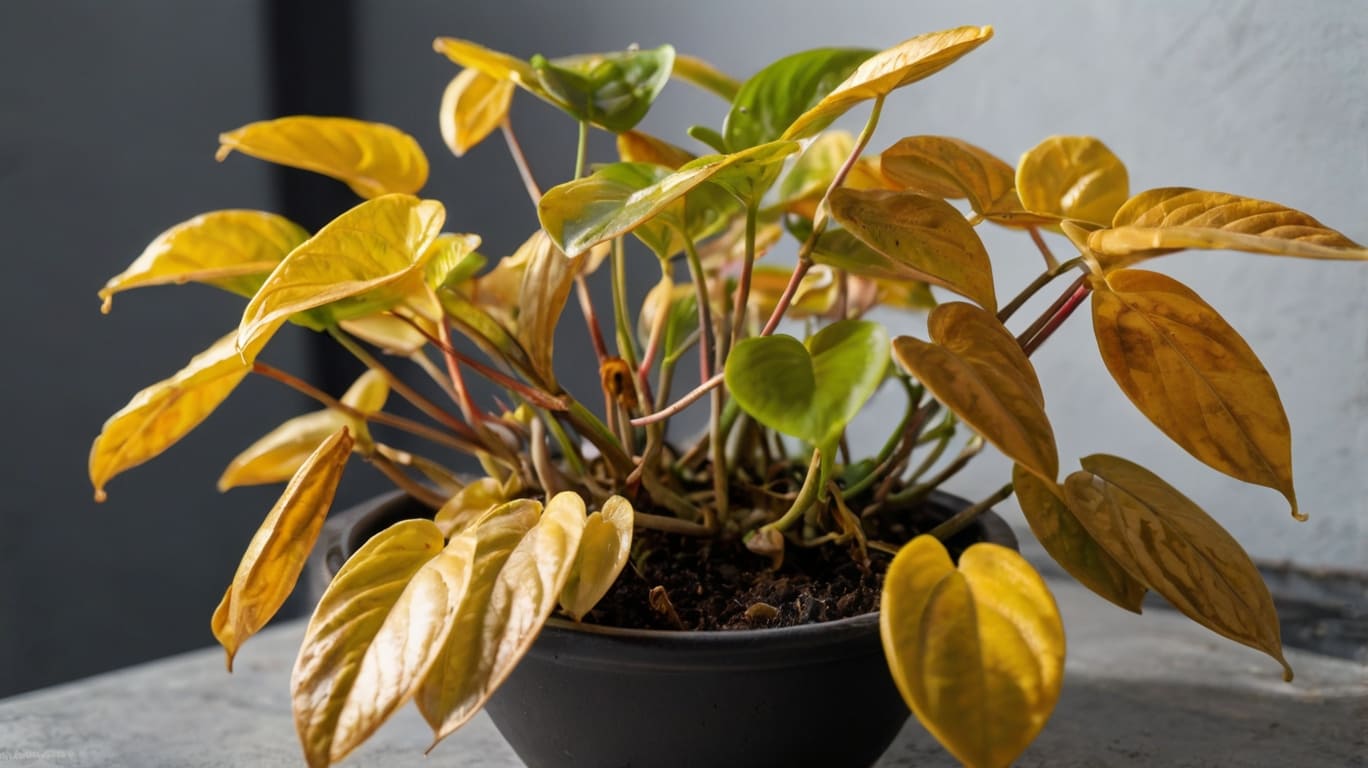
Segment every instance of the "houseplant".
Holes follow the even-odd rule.
[[[1094,455],[1063,480],[1030,355],[1089,298],[1102,358],[1128,397],[1179,445],[1221,472],[1282,491],[1294,508],[1287,425],[1268,374],[1236,332],[1188,288],[1134,263],[1183,248],[1224,248],[1312,258],[1363,259],[1362,249],[1300,212],[1236,196],[1167,187],[1130,196],[1124,166],[1096,139],[1054,136],[1027,152],[1015,169],[979,148],[948,137],[912,136],[867,154],[885,96],[940,70],[987,40],[989,28],[962,28],[918,37],[880,53],[828,48],[781,59],[742,85],[668,48],[526,62],[452,39],[437,48],[463,66],[443,100],[444,137],[458,154],[497,129],[519,153],[505,114],[514,90],[523,89],[564,110],[581,125],[618,133],[622,161],[591,169],[580,150],[573,179],[544,193],[519,163],[542,224],[521,250],[486,271],[473,235],[441,235],[441,204],[417,198],[427,163],[412,139],[390,127],[335,119],[288,117],[224,134],[224,148],[335,175],[368,199],[313,235],[270,213],[213,212],[169,230],[103,293],[159,282],[205,281],[250,297],[239,329],[111,418],[92,449],[91,476],[99,494],[109,477],[162,451],[202,419],[251,371],[315,395],[328,409],[288,422],[230,464],[222,485],[291,480],[252,543],[212,623],[229,656],[280,607],[317,535],[345,461],[356,452],[437,511],[435,522],[404,521],[372,538],[338,574],[310,626],[293,682],[297,720],[311,764],[338,760],[413,695],[441,736],[465,722],[517,662],[559,600],[566,614],[582,619],[620,576],[638,530],[636,555],[698,541],[744,542],[737,555],[778,568],[811,548],[883,573],[880,622],[891,675],[912,710],[957,758],[977,766],[1009,762],[1043,726],[1060,687],[1064,636],[1049,592],[1019,556],[994,545],[970,546],[955,566],[939,541],[1014,490],[1044,547],[1087,587],[1132,611],[1149,588],[1216,632],[1282,659],[1273,607],[1247,556],[1208,516],[1160,479],[1121,458]],[[287,320],[328,332],[373,370],[338,400],[256,359],[273,332]],[[671,74],[723,94],[732,105],[722,131],[689,131],[717,152],[701,158],[632,130]],[[557,386],[551,338],[562,308],[601,269],[614,286],[612,308],[583,303],[602,379],[602,404]],[[933,527],[908,524],[909,505],[951,475],[988,441],[1017,463],[1012,482]],[[976,225],[1020,227],[1042,248],[1044,272],[1001,308]],[[907,410],[876,455],[859,461],[842,450],[846,424],[881,384],[906,391]],[[477,455],[488,476],[465,484],[432,460],[374,439],[377,424]],[[863,317],[873,305],[929,309],[929,341],[891,334]],[[428,401],[385,366],[373,349],[407,356],[452,396],[450,407]],[[628,269],[649,270],[645,254],[626,254],[627,234],[659,258],[659,286],[633,314],[622,291]],[[710,427],[697,441],[675,442],[664,423],[686,404],[707,397]],[[769,241],[790,234],[800,242],[797,266],[779,274],[755,261]],[[508,393],[501,411],[473,402],[462,380],[472,373],[491,378]],[[703,381],[680,398],[670,397],[676,363],[697,348]],[[1031,323],[1016,313],[1065,274],[1077,278]],[[858,138],[825,129],[836,116],[869,101],[869,117]],[[1058,263],[1043,245],[1042,230],[1065,234],[1080,256]],[[384,411],[389,389],[420,406],[432,424]],[[939,464],[959,424],[972,433],[959,455]],[[808,321],[802,340],[776,332],[785,316]],[[680,613],[669,593],[652,601],[657,614]],[[482,350],[478,359],[452,345],[453,331]],[[612,326],[613,347],[599,337],[600,319]],[[748,605],[760,622],[775,605]]]

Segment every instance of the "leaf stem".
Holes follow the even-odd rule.
[[[587,283],[582,275],[577,275],[574,281],[577,297],[586,326],[595,352],[596,358],[601,367],[608,357],[606,345],[592,302]]]
[[[399,488],[421,503],[435,510],[442,508],[448,499],[437,492],[416,481],[386,457],[378,453],[372,453],[365,458],[369,463],[380,471]]]
[[[730,343],[733,347],[737,342],[743,329],[747,325],[746,312],[750,293],[754,262],[756,257],[756,243],[758,219],[758,202],[752,202],[746,208],[745,229],[745,249],[744,260],[736,291],[730,338]]]
[[[626,268],[625,257],[625,240],[620,237],[613,240],[610,267],[611,286],[616,339],[619,355],[631,365],[636,366],[637,352],[630,325],[630,316],[628,312]]]
[[[1070,269],[1083,265],[1084,261],[1081,256],[1062,263],[1051,269],[1048,269],[1036,278],[996,314],[998,321],[1005,324],[1022,306],[1057,277]]]
[[[500,125],[501,130],[528,194],[535,207],[542,197],[542,192],[534,177],[522,148],[512,128],[509,120],[506,116]]]
[[[1044,258],[1047,269],[1052,271],[1058,268],[1058,262],[1048,245],[1044,240],[1037,227],[1033,226],[1027,228],[1032,240]]]
[[[578,124],[578,130],[576,156],[574,179],[579,179],[583,174],[584,166],[586,161],[589,130],[589,125],[587,121],[580,120]]]
[[[774,530],[782,533],[803,517],[808,509],[816,502],[821,488],[820,471],[822,456],[820,449],[814,448],[812,457],[806,472],[803,482],[793,503],[781,518],[765,525],[759,530]]]
[[[946,540],[965,528],[984,512],[989,510],[993,505],[1005,500],[1013,494],[1013,485],[1009,482],[987,497],[959,511],[933,528],[928,534],[942,541]]]
[[[1024,352],[1028,357],[1058,329],[1087,297],[1091,292],[1091,286],[1086,280],[1086,276],[1082,276],[1075,284],[1075,289],[1068,297],[1064,304],[1054,314],[1050,315],[1043,328],[1022,346]]]
[[[470,427],[410,387],[348,335],[335,326],[328,328],[327,332],[345,349],[367,367],[378,372],[386,381],[393,390],[432,418],[455,431],[473,439],[475,436]]]

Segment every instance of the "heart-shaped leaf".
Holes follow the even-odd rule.
[[[924,135],[904,138],[885,150],[880,157],[881,171],[887,179],[907,189],[945,198],[966,198],[975,212],[989,218],[1002,213],[1021,215],[1025,213],[1015,191],[1015,170],[1009,164],[981,148],[956,138]]]
[[[814,135],[858,103],[883,97],[895,90],[935,74],[990,39],[993,33],[992,26],[964,26],[917,36],[877,53],[863,61],[847,78],[828,93],[814,106],[797,117],[781,136],[786,139],[802,139]]]
[[[316,540],[332,502],[354,442],[344,425],[329,436],[304,460],[248,545],[230,585],[213,615],[211,625],[215,637],[225,649],[229,672],[236,652],[245,641],[268,623],[292,592]]]
[[[883,645],[892,676],[909,707],[932,735],[963,764],[976,767],[1007,766],[1021,754],[1048,721],[1062,686],[1066,639],[1057,606],[1043,580],[1019,554],[1005,547],[980,542],[963,552],[957,570],[941,542],[924,534],[903,547],[888,568],[882,591],[880,622]]]
[[[630,553],[634,521],[634,509],[624,497],[612,496],[604,504],[602,509],[590,514],[586,520],[577,556],[569,578],[561,592],[559,600],[563,610],[578,622],[602,599],[625,566]]]
[[[1013,336],[990,312],[963,302],[941,304],[930,313],[927,323],[933,344],[905,335],[893,341],[893,354],[898,363],[959,418],[1017,463],[1053,483],[1058,473],[1058,458],[1052,429],[1043,407],[1043,397],[1035,371]]]
[[[424,186],[428,175],[428,161],[414,137],[389,125],[337,117],[293,116],[254,123],[220,135],[220,147],[215,157],[221,161],[234,150],[263,160],[319,173],[343,181],[359,196],[370,199],[393,193],[414,194]]]
[[[174,283],[203,282],[246,297],[254,294],[266,277],[291,250],[308,238],[307,231],[285,218],[271,213],[247,210],[224,210],[202,214],[169,229],[158,236],[126,270],[109,280],[99,293],[103,313],[109,311],[115,293],[139,287]]]
[[[1111,228],[1099,230],[1088,235],[1088,243],[1104,269],[1117,269],[1151,257],[1183,249],[1233,250],[1304,258],[1338,260],[1367,260],[1368,250],[1342,234],[1325,226],[1309,215],[1276,203],[1223,193],[1174,187],[1148,190],[1133,197],[1115,213]]]
[[[476,547],[475,532],[454,537],[444,548],[441,531],[429,520],[404,520],[371,537],[342,567],[327,588],[310,621],[292,675],[291,686],[295,723],[310,768],[323,768],[344,759],[412,695],[435,662],[455,623],[455,616],[471,586]]]
[[[402,285],[407,279],[423,280],[425,260],[435,254],[428,248],[437,237],[446,214],[440,202],[403,195],[389,195],[362,203],[337,217],[310,239],[296,248],[278,265],[246,307],[238,331],[238,346],[244,348],[267,336],[264,331],[296,314],[328,305],[325,317],[332,322],[364,316],[392,306],[411,292]]]
[[[469,483],[445,503],[435,516],[434,521],[446,536],[452,536],[458,534],[483,518],[488,512],[510,500],[509,493],[502,483],[490,477],[484,477]]]
[[[882,382],[888,361],[888,337],[883,325],[869,321],[841,320],[826,327],[808,339],[806,345],[788,335],[749,338],[738,343],[726,361],[725,375],[726,385],[740,407],[765,426],[824,448],[834,442]]]
[[[1129,611],[1140,613],[1146,587],[1129,574],[1092,536],[1067,507],[1057,484],[1048,484],[1020,465],[1014,465],[1013,486],[1022,511],[1033,533],[1051,557],[1080,583],[1107,600]]]
[[[789,55],[770,64],[743,83],[733,100],[722,131],[723,144],[732,152],[778,140],[794,121],[817,104],[863,62],[875,53],[871,50],[847,48],[820,48]]]
[[[1278,490],[1285,496],[1299,519],[1292,475],[1290,427],[1273,380],[1248,344],[1220,315],[1189,288],[1162,274],[1138,270],[1115,271],[1095,287],[1093,298],[1093,323],[1100,353],[1112,377],[1141,412],[1172,439],[1200,461],[1235,478]]]
[[[554,608],[573,566],[586,519],[584,503],[577,494],[566,492],[553,496],[540,516],[538,503],[520,499],[491,511],[473,529],[478,540],[470,589],[455,618],[455,626],[417,694],[418,707],[440,740],[456,730],[478,711],[524,655]]]
[[[121,409],[107,420],[91,448],[88,467],[97,502],[105,499],[104,487],[111,478],[160,454],[196,427],[229,395],[250,371],[260,344],[240,351],[235,348],[236,334],[230,333],[193,359],[173,376],[141,390]]]
[[[1020,199],[1027,211],[1103,224],[1108,222],[1129,196],[1128,173],[1123,163],[1098,139],[1086,136],[1051,136],[1024,154],[1018,163],[1015,184]]]
[[[668,81],[674,64],[675,52],[672,46],[665,45],[655,49],[637,49],[618,52],[587,54],[549,60],[540,56],[533,57],[531,65],[539,83],[552,102],[579,121],[592,123],[614,133],[620,133],[634,127],[645,115],[653,102]]]
[[[1084,470],[1070,475],[1063,486],[1068,506],[1100,545],[1138,580],[1148,586],[1196,622],[1228,638],[1266,653],[1282,664],[1288,681],[1293,672],[1282,655],[1279,624],[1273,601],[1254,564],[1233,537],[1199,507],[1150,471],[1118,457],[1099,454],[1081,459]]]
[[[507,116],[511,105],[514,88],[513,80],[495,78],[477,69],[467,68],[458,74],[445,89],[439,110],[439,124],[444,142],[457,157],[462,156],[498,128]]]
[[[849,232],[889,259],[879,272],[855,272],[870,277],[903,277],[939,285],[966,297],[995,312],[996,302],[990,261],[986,250],[973,228],[955,208],[943,200],[915,193],[884,190],[857,190],[843,188],[833,191],[829,199],[832,217]]]

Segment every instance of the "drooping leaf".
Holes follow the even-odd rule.
[[[555,329],[586,255],[567,257],[551,240],[542,229],[538,229],[522,247],[529,252],[518,297],[517,339],[527,352],[534,370],[548,383],[555,380],[552,363]]]
[[[496,80],[502,81],[508,80],[535,93],[543,98],[547,98],[538,81],[534,70],[529,62],[502,52],[496,51],[466,40],[447,37],[434,39],[433,49],[461,66],[477,70]]]
[[[115,475],[150,460],[174,444],[198,425],[229,395],[250,371],[260,345],[250,347],[239,353],[235,347],[236,334],[230,333],[193,359],[174,375],[140,391],[121,409],[107,420],[92,446],[88,462],[89,476],[98,502],[105,499],[104,487]]]
[[[847,131],[828,131],[816,138],[797,159],[780,184],[779,197],[788,211],[809,219],[815,218],[817,205],[837,173],[854,148],[855,138]],[[851,168],[842,185],[852,189],[876,189],[884,186],[877,167],[873,160],[861,157]]]
[[[725,147],[733,152],[778,140],[794,121],[817,104],[863,62],[876,52],[866,49],[842,48],[822,48],[795,53],[771,63],[742,84],[732,101],[731,108],[725,120],[722,135]]]
[[[510,79],[497,79],[475,68],[467,68],[459,73],[445,89],[439,110],[439,124],[444,142],[457,157],[462,156],[500,126],[507,116],[512,100],[515,83]]]
[[[615,163],[601,167],[588,177],[559,185],[546,192],[537,208],[543,227],[567,254],[576,255],[596,244],[635,230],[671,209],[689,193],[716,175],[734,166],[743,174],[764,174],[798,148],[797,142],[776,142],[733,154],[701,157],[672,173],[664,174],[661,167],[641,164]],[[636,233],[659,254],[663,249],[673,253],[665,236],[649,229]],[[701,222],[714,233],[727,222],[709,215]],[[695,206],[700,213],[707,213],[714,204]],[[677,222],[681,214],[676,206],[669,215]]]
[[[710,92],[730,102],[734,99],[741,86],[735,79],[715,68],[707,62],[697,57],[676,53],[672,76]]]
[[[1062,489],[1056,484],[1048,484],[1020,465],[1014,465],[1013,486],[1022,511],[1033,533],[1054,561],[1085,586],[1100,596],[1129,611],[1140,613],[1146,587],[1129,574],[1090,534],[1064,502]]]
[[[326,317],[334,322],[364,316],[392,306],[411,291],[403,285],[408,280],[422,281],[426,259],[434,254],[428,248],[438,235],[446,214],[441,203],[405,195],[389,195],[362,203],[337,217],[310,239],[296,248],[277,266],[245,309],[238,333],[238,347],[246,347],[265,336],[264,331],[294,314],[327,306]]]
[[[335,410],[327,409],[291,418],[255,442],[232,460],[217,483],[220,493],[235,487],[281,482],[290,479],[320,446],[338,430],[345,427],[363,451],[370,443],[369,431],[365,422]],[[368,370],[358,378],[343,396],[340,402],[366,414],[374,413],[382,409],[388,396],[389,385],[378,372]]]
[[[421,685],[417,697],[419,708],[440,741],[470,719],[504,680],[526,652],[550,614],[570,574],[586,520],[584,503],[577,494],[566,492],[553,497],[538,518],[539,504],[528,500],[515,501],[491,511],[476,527],[477,548],[471,587],[455,619],[455,626],[441,652],[441,657]]]
[[[531,65],[539,83],[552,102],[579,121],[592,123],[614,133],[630,130],[644,117],[653,102],[668,81],[674,64],[675,52],[672,46],[664,45],[655,49],[636,49],[617,52],[586,54],[548,60],[544,57],[533,56]]]
[[[103,302],[102,311],[108,313],[115,293],[139,287],[172,283],[199,282],[206,283],[249,298],[284,256],[309,236],[305,230],[287,219],[272,213],[248,210],[224,210],[202,214],[169,229],[158,236],[126,270],[109,280],[98,294]]]
[[[1202,462],[1235,478],[1277,490],[1285,496],[1299,519],[1292,475],[1290,427],[1273,380],[1248,344],[1219,314],[1190,289],[1168,276],[1140,270],[1115,271],[1097,285],[1093,295],[1093,322],[1100,353],[1112,377],[1141,412],[1174,441]]]
[[[970,299],[992,312],[997,309],[989,255],[973,228],[955,208],[943,200],[915,193],[884,190],[861,191],[842,188],[833,191],[829,201],[832,216],[847,231],[887,258],[887,262],[870,271],[851,271],[871,277],[905,277],[942,286]]]
[[[509,500],[509,496],[503,484],[493,478],[485,477],[466,484],[464,488],[449,499],[435,515],[434,521],[446,536],[453,536],[465,530],[472,524],[480,520],[487,512]]]
[[[920,722],[960,761],[976,768],[1007,766],[1034,740],[1051,715],[1063,682],[1065,637],[1057,606],[1044,581],[1019,554],[1005,547],[984,543],[973,545],[962,554],[957,570],[941,542],[924,534],[902,548],[889,567],[883,587],[880,622],[884,651],[895,683]]]
[[[1148,470],[1118,457],[1098,454],[1081,459],[1084,470],[1071,474],[1064,483],[1065,497],[1070,509],[1104,549],[1135,577],[1193,620],[1223,636],[1266,653],[1282,664],[1288,681],[1293,674],[1282,653],[1279,624],[1273,601],[1254,564],[1232,536],[1194,503]]]
[[[1024,154],[1017,165],[1015,184],[1021,201],[1028,211],[1103,224],[1108,223],[1129,195],[1128,174],[1123,163],[1098,139],[1086,136],[1051,136]]]
[[[232,581],[212,617],[211,627],[216,638],[226,651],[228,668],[231,672],[234,655],[245,641],[268,623],[292,592],[322,527],[353,445],[353,441],[345,425],[325,439],[301,464],[282,494],[249,543]]]
[[[725,370],[726,385],[740,407],[765,426],[824,448],[836,440],[883,380],[888,361],[888,336],[881,323],[843,319],[824,328],[804,342],[783,334],[745,339],[738,343],[728,358]]]
[[[1025,213],[1015,191],[1015,170],[1006,162],[977,146],[953,137],[923,135],[903,138],[880,155],[881,171],[886,178],[904,188],[946,198],[966,198],[975,212],[988,218],[1001,213],[1020,215]]]
[[[589,515],[585,523],[577,555],[569,577],[560,594],[559,602],[563,610],[578,622],[605,596],[627,562],[631,546],[635,511],[629,501],[620,496],[613,496],[606,501],[601,509]]]
[[[1183,249],[1233,250],[1316,259],[1345,260],[1368,260],[1368,250],[1308,215],[1277,203],[1222,193],[1177,187],[1148,190],[1133,197],[1117,210],[1110,227],[1093,232],[1088,238],[1088,244],[1106,269],[1117,269],[1151,257]]]
[[[476,541],[473,533],[454,537],[444,548],[442,534],[430,520],[404,520],[374,535],[349,559],[329,585],[311,617],[292,675],[291,686],[295,723],[310,768],[322,768],[342,760],[412,696],[455,626],[454,618],[471,584]]]
[[[424,186],[428,175],[428,162],[417,141],[411,136],[389,125],[337,117],[292,116],[253,123],[220,135],[220,147],[215,157],[221,161],[234,150],[259,159],[315,172],[343,181],[359,196],[370,199],[393,193],[415,194]]]
[[[647,163],[663,166],[671,170],[676,170],[681,166],[694,160],[696,156],[668,142],[646,133],[635,131],[627,131],[618,135],[616,142],[620,160],[624,162]]]
[[[965,26],[916,36],[868,57],[842,82],[789,124],[781,137],[787,139],[803,139],[816,134],[836,118],[861,102],[883,97],[895,90],[935,74],[991,38],[993,33],[992,26]]]
[[[893,340],[893,355],[900,365],[920,382],[954,414],[1013,460],[1052,483],[1058,474],[1058,458],[1052,428],[1045,413],[1043,397],[1035,371],[1015,339],[991,313],[967,303],[955,302],[940,305],[929,314],[928,327],[933,344],[906,335]]]

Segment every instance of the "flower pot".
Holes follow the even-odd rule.
[[[877,612],[830,622],[775,629],[698,632],[622,629],[551,619],[522,661],[485,707],[519,757],[531,767],[591,766],[644,768],[806,766],[865,768],[880,758],[910,714],[890,678],[880,639]],[[338,568],[369,536],[394,522],[427,511],[401,494],[391,494],[333,516],[326,524],[308,573],[310,591],[315,599]],[[989,511],[959,535],[967,542],[984,540],[1015,547],[1015,538],[1006,523]],[[936,492],[930,500],[949,514],[968,502]]]

